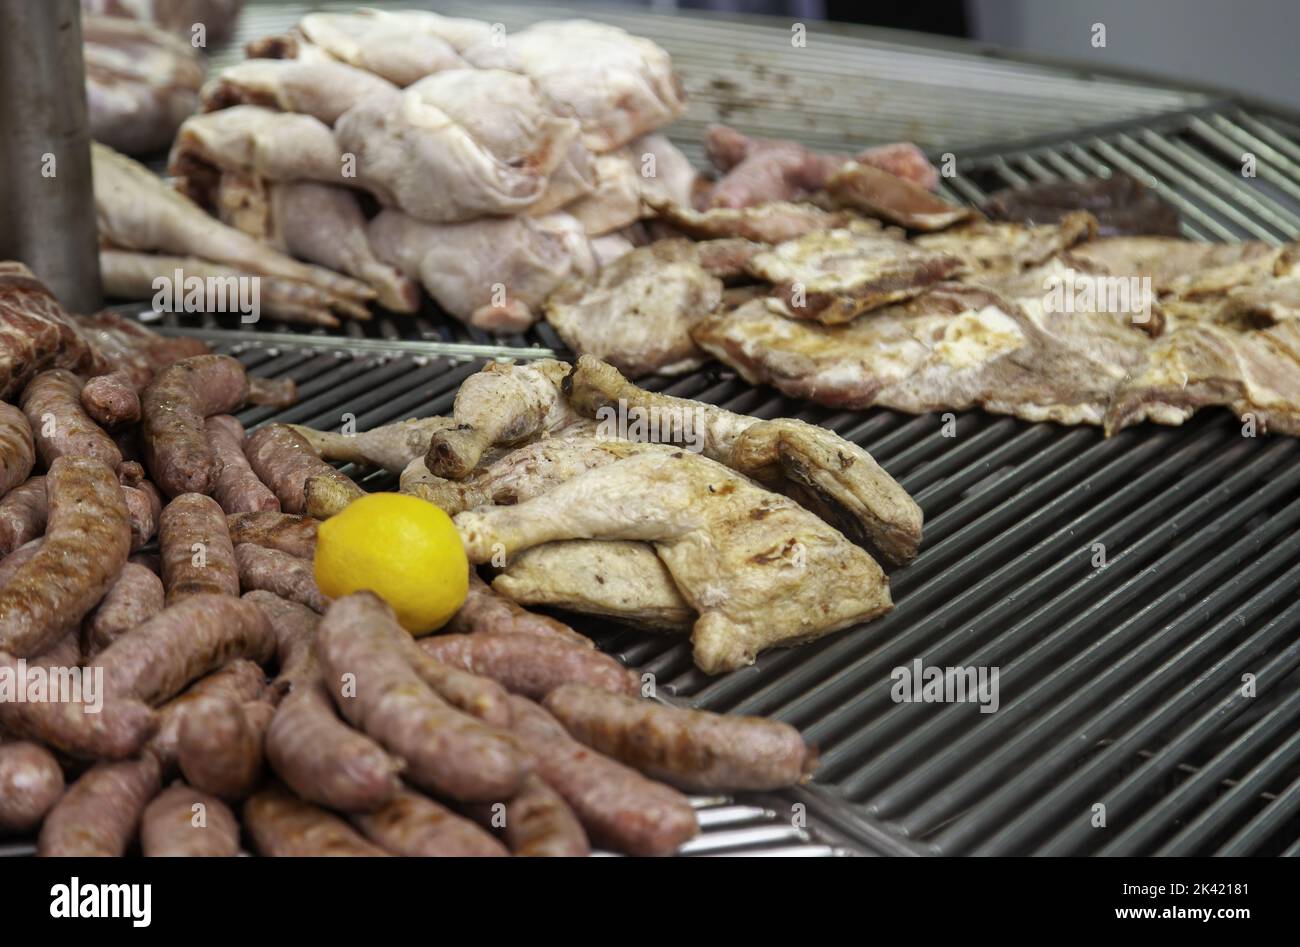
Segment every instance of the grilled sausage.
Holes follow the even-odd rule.
[[[194,787],[227,800],[243,799],[255,788],[262,774],[264,737],[275,708],[266,700],[252,700],[241,704],[227,697],[204,695],[187,704],[181,712],[177,736],[177,762],[186,781]]]
[[[160,578],[145,567],[133,562],[127,562],[97,607],[85,620],[85,652],[88,658],[99,653],[124,634],[148,620],[161,611],[164,605],[164,589]]]
[[[365,839],[341,819],[318,807],[293,796],[280,787],[269,787],[252,796],[245,804],[243,811],[245,824],[259,853],[269,856],[382,856],[388,854]]]
[[[273,688],[277,697],[289,693],[300,682],[315,678],[318,669],[314,649],[316,629],[320,620],[320,615],[306,606],[288,600],[268,591],[256,590],[244,593],[242,599],[258,606],[270,621],[277,643],[276,653],[278,672]]]
[[[240,591],[239,575],[225,515],[215,500],[201,494],[184,494],[172,500],[163,511],[160,518],[159,542],[162,561],[162,577],[169,605],[196,594],[221,594],[238,596]]]
[[[55,459],[46,478],[49,515],[45,538],[38,552],[17,571],[0,591],[0,649],[22,657],[40,653],[73,623],[79,622],[100,600],[121,569],[130,551],[130,529],[124,498],[114,472],[95,459],[68,456]]]
[[[371,592],[359,592],[334,601],[318,628],[317,652],[327,684],[343,716],[408,763],[408,779],[428,791],[465,801],[500,799],[513,794],[530,765],[512,738],[450,707],[424,683],[403,655],[403,643],[409,640],[389,606]],[[348,687],[348,682],[355,682],[355,695]]]
[[[218,463],[218,471],[213,496],[227,514],[233,514],[263,511],[280,511],[280,505],[275,496],[252,470],[244,453],[245,432],[241,423],[231,415],[215,415],[205,420],[205,430]]]
[[[4,262],[0,264],[0,331],[6,342],[0,349],[0,399],[9,399],[16,395],[36,372],[47,367],[65,368],[78,372],[89,371],[98,360],[97,355],[47,288],[22,263]]]
[[[162,507],[161,497],[156,488],[148,480],[141,480],[135,485],[122,485],[122,491],[127,508],[131,534],[131,549],[135,551],[147,545],[154,537],[158,530]]]
[[[150,754],[140,758],[112,763],[100,763],[87,770],[68,790],[46,817],[39,837],[38,853],[43,856],[122,856],[135,836],[144,808],[160,790],[160,772],[158,763]]]
[[[340,720],[318,670],[308,677],[296,681],[291,692],[281,701],[267,731],[265,749],[270,766],[284,782],[303,798],[345,812],[372,811],[389,802],[401,789],[400,773],[404,765],[373,740]]]
[[[746,790],[771,790],[793,785],[808,777],[816,765],[815,753],[805,744],[798,731],[786,723],[755,717],[726,715],[668,707],[653,702],[611,694],[580,685],[567,685],[551,692],[543,704],[577,740],[656,779],[685,790],[703,793]]]
[[[140,832],[142,852],[146,857],[230,857],[239,854],[240,829],[235,815],[222,801],[183,783],[176,783],[163,791],[144,808]]]
[[[504,833],[512,855],[524,857],[580,857],[590,854],[590,846],[586,833],[576,815],[560,795],[536,774],[529,774],[521,789],[506,805]]]
[[[250,543],[278,550],[301,558],[312,559],[314,555],[319,521],[305,516],[271,512],[261,512],[231,515],[227,521],[233,544]]]
[[[480,633],[468,635],[438,635],[419,639],[418,646],[429,656],[448,665],[495,680],[512,692],[539,700],[555,688],[567,683],[582,683],[614,693],[637,694],[639,687],[639,678],[612,658],[593,649],[575,646],[562,641],[521,634],[501,634]]]
[[[8,492],[0,501],[0,557],[8,555],[24,544],[44,534],[48,515],[48,503],[45,476],[35,476]]]
[[[98,460],[115,472],[122,459],[121,454],[114,440],[87,415],[81,403],[82,380],[71,372],[63,370],[53,370],[39,373],[27,386],[22,395],[21,405],[31,427],[38,455],[47,467],[56,459],[63,456],[84,457]]]
[[[511,698],[512,728],[535,758],[538,775],[566,800],[596,844],[637,855],[667,855],[698,832],[698,824],[689,800],[675,789],[652,781],[620,763],[594,753],[568,735],[563,726],[542,707],[518,696]]]
[[[295,381],[287,378],[277,379],[268,379],[249,376],[248,404],[281,408],[295,404],[298,399],[298,389]]]
[[[24,413],[8,403],[0,402],[0,498],[26,481],[35,463],[35,448],[31,428]]]
[[[590,639],[555,619],[528,611],[494,590],[471,569],[467,600],[444,628],[445,632],[461,634],[483,632],[497,634],[525,634],[562,640],[582,647],[593,648],[594,644]]]
[[[479,827],[424,796],[405,789],[387,804],[374,812],[354,815],[351,820],[366,837],[393,855],[412,857],[481,857],[506,856],[510,853],[496,839]]]
[[[494,727],[508,728],[510,719],[507,691],[495,681],[447,665],[427,655],[412,641],[409,649],[411,666],[423,681],[448,703]]]
[[[44,747],[29,741],[0,743],[0,831],[24,832],[35,828],[64,793],[64,779],[62,771],[55,757]]]
[[[89,379],[81,389],[80,396],[83,408],[89,417],[104,428],[112,430],[137,423],[141,416],[141,406],[139,396],[128,374],[119,371]]]
[[[262,669],[253,661],[241,658],[230,661],[215,671],[201,678],[181,694],[162,705],[158,712],[159,724],[157,731],[148,743],[148,750],[159,759],[165,772],[177,765],[180,723],[187,705],[206,697],[224,697],[240,703],[261,699],[268,696],[266,679]]]
[[[112,644],[99,655],[96,663],[104,669],[104,688],[109,695],[127,697],[155,705],[181,692],[187,685],[239,656],[262,664],[275,652],[275,636],[265,615],[257,606],[228,595],[194,595],[175,603]]]
[[[350,479],[316,456],[307,440],[287,426],[276,424],[261,428],[250,436],[245,445],[245,453],[254,472],[274,493],[280,502],[281,508],[285,513],[302,514],[306,509],[306,481],[316,477],[337,482],[353,491],[361,492]]]
[[[324,613],[330,603],[317,586],[312,562],[280,551],[249,543],[242,543],[234,548],[240,586],[246,590],[265,590],[289,600],[305,605],[319,613]]]
[[[232,412],[246,401],[248,383],[243,366],[230,356],[210,354],[181,359],[162,371],[146,388],[142,397],[144,456],[153,480],[169,497],[193,492],[210,495],[217,481],[217,460],[209,444],[204,427],[205,417]]]

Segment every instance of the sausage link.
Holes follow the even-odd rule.
[[[748,790],[772,790],[793,785],[808,777],[816,764],[815,753],[805,744],[797,729],[787,724],[757,717],[725,715],[670,707],[651,702],[607,693],[580,685],[567,685],[551,692],[543,704],[577,740],[656,779],[685,790],[703,793]]]
[[[698,822],[688,799],[672,787],[649,780],[636,771],[592,751],[569,736],[562,725],[543,708],[525,698],[511,697],[512,728],[536,759],[538,775],[566,800],[596,844],[635,855],[668,855],[698,832]]]
[[[412,640],[409,659],[418,676],[436,693],[453,706],[481,720],[490,726],[509,729],[510,715],[507,690],[495,681],[445,664],[426,655]]]
[[[412,857],[489,857],[510,855],[505,847],[483,829],[424,796],[405,789],[390,802],[376,811],[352,816],[352,821],[366,837],[393,855]]]
[[[263,664],[275,653],[275,636],[265,615],[257,606],[234,597],[222,595],[195,595],[169,606],[148,621],[117,640],[99,655],[96,663],[104,669],[104,685],[107,695],[127,697],[155,705],[177,694],[188,685],[239,656]]]
[[[0,501],[0,557],[7,556],[21,546],[42,535],[45,531],[48,515],[48,505],[46,481],[45,476],[35,476],[8,492]]]
[[[322,615],[328,607],[329,601],[320,591],[316,583],[312,561],[250,543],[241,543],[234,548],[240,586],[246,590],[265,590],[291,601],[305,605]]]
[[[277,424],[263,427],[252,434],[245,445],[245,453],[254,472],[274,493],[280,502],[281,508],[286,513],[301,514],[306,511],[306,481],[316,477],[336,482],[345,489],[360,492],[359,488],[348,478],[316,455],[306,439],[286,425]]]
[[[217,479],[217,461],[204,430],[204,419],[211,415],[232,412],[246,401],[248,382],[243,366],[230,356],[209,354],[190,357],[174,363],[157,375],[144,391],[141,401],[144,456],[153,480],[169,497],[189,493],[211,494]]]
[[[298,390],[296,382],[290,378],[270,379],[249,376],[248,404],[281,408],[295,404],[298,399]]]
[[[471,570],[467,598],[461,608],[443,630],[450,633],[528,634],[565,641],[585,648],[594,648],[594,642],[554,618],[530,612],[496,591]]]
[[[574,812],[557,792],[536,774],[529,774],[520,790],[506,805],[504,832],[508,845],[513,855],[524,857],[580,857],[590,854],[590,846],[586,833]]]
[[[244,453],[245,432],[241,423],[231,415],[215,415],[205,420],[205,429],[218,464],[218,472],[213,495],[227,514],[267,511],[279,512],[280,505],[276,497],[252,470]]]
[[[185,780],[194,787],[227,800],[243,799],[255,788],[262,775],[264,736],[276,708],[266,700],[248,701],[242,704],[222,696],[201,696],[185,706],[181,712],[177,736],[177,762]]]
[[[562,641],[523,634],[476,633],[469,635],[438,635],[420,639],[418,645],[427,655],[446,664],[495,680],[511,692],[539,700],[555,688],[567,683],[582,683],[614,693],[637,694],[639,687],[639,678],[614,659],[596,650],[572,645]]]
[[[64,777],[57,760],[44,746],[28,741],[0,743],[0,831],[25,832],[35,828],[64,793]]]
[[[201,494],[184,494],[172,500],[164,509],[160,518],[159,543],[162,561],[162,577],[168,605],[197,594],[221,594],[238,596],[240,591],[239,574],[224,512],[214,500]]]
[[[45,536],[39,551],[16,571],[0,592],[0,648],[21,657],[38,654],[54,642],[70,625],[79,622],[98,603],[125,563],[130,547],[130,527],[123,493],[112,470],[95,460],[68,456],[55,459],[46,478],[49,515]]]
[[[85,620],[85,653],[88,658],[101,652],[120,637],[159,613],[164,606],[164,589],[160,578],[145,567],[133,562],[127,562],[97,607]]]
[[[159,759],[165,772],[170,772],[177,763],[180,724],[185,708],[191,703],[203,697],[226,697],[240,703],[268,697],[266,678],[261,668],[251,660],[240,658],[229,662],[197,681],[181,694],[162,705],[158,711],[159,727],[147,745],[150,752]]]
[[[259,853],[269,856],[383,856],[388,854],[365,839],[341,819],[325,810],[291,795],[281,787],[269,787],[252,796],[243,806],[244,822]]]
[[[249,543],[278,550],[301,558],[312,559],[314,555],[319,521],[309,517],[284,513],[260,512],[228,515],[228,526],[233,544]]]
[[[80,396],[83,407],[90,418],[107,429],[111,430],[135,424],[141,419],[141,406],[139,396],[129,376],[124,372],[119,371],[89,379],[81,389]]]
[[[145,807],[140,832],[142,852],[145,857],[230,857],[239,854],[240,829],[234,813],[220,800],[183,783],[176,783],[163,791]]]
[[[306,606],[288,600],[268,591],[255,590],[243,594],[242,599],[257,605],[264,613],[270,622],[277,641],[276,655],[278,671],[273,687],[276,697],[289,693],[301,682],[309,682],[317,677],[318,667],[315,656],[315,637],[320,615]]]
[[[133,486],[123,485],[122,490],[127,508],[131,533],[131,548],[134,552],[147,545],[157,533],[162,507],[161,497],[156,488],[146,479]]]
[[[135,836],[144,808],[160,791],[160,770],[156,760],[147,754],[140,758],[114,763],[100,763],[87,770],[68,790],[46,817],[38,840],[38,853],[43,856],[122,856]]]
[[[29,383],[22,396],[21,405],[31,427],[38,455],[47,467],[56,459],[63,456],[84,457],[98,460],[115,472],[122,459],[121,453],[112,438],[89,417],[81,403],[82,380],[71,372],[63,370],[51,370],[39,374]]]
[[[5,402],[0,402],[0,498],[26,481],[35,463],[35,448],[31,428],[25,414],[17,408]]]
[[[386,603],[371,593],[362,592],[334,601],[318,628],[317,651],[327,684],[343,716],[408,763],[408,779],[428,791],[465,801],[503,799],[514,793],[530,765],[512,738],[447,705],[421,680],[403,654],[403,643],[410,639]],[[355,683],[355,693],[343,690],[349,681]]]

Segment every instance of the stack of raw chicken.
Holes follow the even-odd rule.
[[[689,205],[696,176],[688,161],[656,130],[674,120],[684,104],[668,55],[656,45],[612,27],[585,21],[545,22],[507,36],[484,22],[417,12],[362,11],[348,14],[310,13],[291,33],[253,42],[249,58],[208,82],[202,93],[202,112],[183,123],[173,147],[169,169],[191,208],[155,193],[151,220],[185,215],[198,227],[193,207],[214,216],[207,239],[164,240],[152,232],[172,226],[122,227],[121,219],[134,213],[105,182],[133,174],[114,155],[98,155],[97,184],[102,231],[116,249],[105,256],[106,284],[115,295],[139,296],[155,275],[171,275],[178,258],[202,275],[216,267],[290,280],[274,289],[269,311],[281,319],[331,326],[341,317],[364,318],[371,299],[395,313],[416,311],[419,283],[447,311],[466,322],[495,331],[517,331],[533,323],[544,298],[568,277],[592,274],[600,261],[632,248],[623,230],[643,216],[643,197]],[[243,237],[316,266],[292,271],[273,253],[278,270],[258,265]],[[347,276],[328,279],[321,267]]]

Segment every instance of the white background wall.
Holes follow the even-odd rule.
[[[968,0],[973,32],[978,39],[1038,54],[1065,57],[1218,85],[1300,109],[1300,0],[1030,0]],[[1091,26],[1099,21],[1107,26],[1107,48],[1095,49],[1090,46]]]

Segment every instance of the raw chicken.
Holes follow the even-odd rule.
[[[231,66],[204,85],[201,91],[203,111],[214,111],[241,104],[254,105],[309,115],[331,127],[343,113],[366,98],[397,93],[397,86],[372,73],[340,62],[315,62],[286,59],[249,59]]]
[[[351,13],[312,13],[304,16],[297,29],[300,36],[333,58],[376,74],[400,86],[407,86],[435,72],[465,66],[457,51],[489,39],[491,28],[486,22],[448,17],[425,11],[387,11],[364,9]]]

